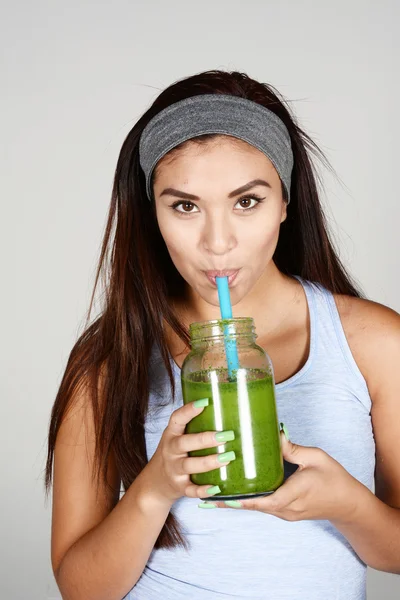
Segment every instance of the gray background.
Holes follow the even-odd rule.
[[[326,152],[342,182],[325,173],[327,210],[343,259],[371,298],[400,311],[398,222],[400,217],[398,190],[399,136],[399,1],[336,0],[332,2],[298,1],[148,1],[38,1],[2,2],[1,33],[2,58],[1,163],[1,248],[3,278],[1,343],[1,520],[0,594],[1,600],[46,600],[60,597],[53,579],[49,555],[51,505],[44,502],[43,475],[49,414],[69,352],[83,326],[110,195],[114,168],[124,136],[161,89],[177,79],[205,69],[237,69],[276,86],[292,103],[301,124]],[[395,599],[400,597],[400,577],[369,570],[369,600]]]

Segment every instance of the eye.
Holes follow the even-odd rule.
[[[256,207],[265,199],[255,194],[251,194],[243,197],[238,200],[235,207],[239,205],[239,212],[248,213],[256,209]],[[183,215],[193,214],[200,211],[196,205],[189,201],[180,200],[175,202],[170,206],[174,211]]]
[[[170,206],[177,212],[187,214],[198,212],[198,210],[195,211],[191,209],[194,207],[197,208],[192,202],[188,201],[178,201],[174,203]],[[182,210],[179,209],[182,208]]]
[[[252,195],[246,196],[239,199],[236,205],[237,206],[238,204],[241,211],[242,212],[246,212],[254,210],[264,199],[254,194]]]

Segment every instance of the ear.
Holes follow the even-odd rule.
[[[280,223],[281,223],[286,220],[287,216],[287,203],[283,200],[282,199],[282,204],[281,219]]]

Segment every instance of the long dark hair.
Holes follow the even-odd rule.
[[[320,202],[317,183],[318,176],[311,160],[311,154],[328,164],[323,154],[306,133],[299,127],[284,98],[270,85],[256,81],[243,73],[214,70],[194,75],[176,82],[162,92],[129,132],[122,146],[116,167],[109,213],[88,315],[89,321],[96,289],[101,277],[105,285],[104,303],[100,315],[86,328],[73,347],[53,406],[49,429],[45,483],[46,495],[51,485],[55,442],[60,425],[71,405],[75,394],[84,381],[87,387],[94,415],[96,438],[94,476],[99,483],[101,476],[106,485],[107,459],[113,451],[124,489],[128,488],[147,463],[144,428],[149,392],[149,361],[153,344],[158,343],[174,394],[174,381],[163,321],[168,324],[187,345],[189,334],[176,317],[171,299],[183,295],[184,281],[173,264],[158,227],[152,202],[146,196],[144,175],[139,163],[138,149],[140,136],[147,123],[161,110],[182,99],[200,94],[221,93],[247,98],[268,108],[278,115],[289,131],[294,155],[290,203],[286,220],[282,223],[274,260],[281,272],[320,283],[332,292],[360,297],[360,293],[341,263],[329,237],[325,218]],[[154,548],[187,545],[174,515],[170,513]]]

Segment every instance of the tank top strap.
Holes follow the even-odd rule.
[[[341,369],[362,394],[368,398],[365,403],[369,405],[369,394],[367,384],[354,358],[347,340],[333,294],[320,283],[314,282],[295,276],[303,286],[308,302],[311,332],[310,353],[314,352],[313,361],[313,370],[336,369]]]

